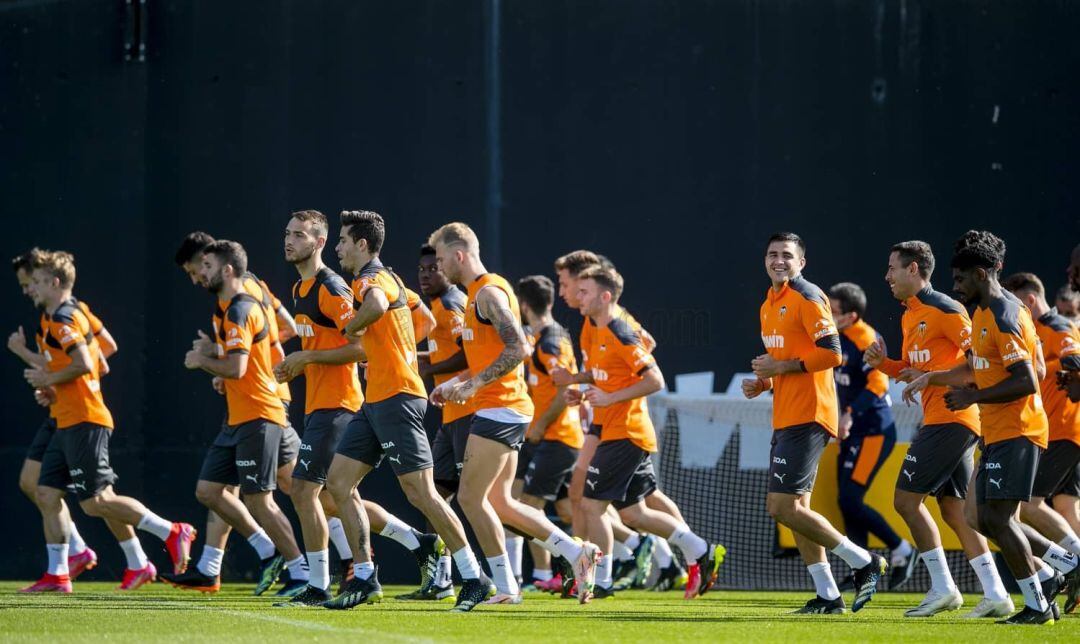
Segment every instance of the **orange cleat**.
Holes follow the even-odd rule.
[[[190,557],[191,546],[196,538],[197,532],[192,525],[185,523],[173,523],[171,533],[164,543],[174,566],[174,574],[180,574],[186,571]]]
[[[47,573],[35,583],[19,590],[20,593],[41,593],[52,592],[66,594],[71,594],[73,590],[70,578],[68,574],[58,575]]]
[[[147,566],[141,569],[126,569],[121,583],[116,590],[127,591],[133,591],[145,584],[153,582],[157,577],[157,570],[153,563],[148,562]]]

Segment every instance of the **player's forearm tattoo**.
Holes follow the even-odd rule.
[[[524,335],[512,312],[506,304],[501,302],[495,302],[487,306],[486,316],[492,323],[504,345],[503,350],[493,363],[481,371],[477,376],[477,380],[485,385],[500,377],[509,373],[521,363],[526,353]]]

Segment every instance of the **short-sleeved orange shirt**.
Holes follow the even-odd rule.
[[[464,329],[462,333],[463,345],[470,371],[474,377],[494,362],[506,347],[490,321],[482,317],[477,309],[476,297],[481,290],[488,287],[500,289],[506,294],[513,314],[519,324],[521,319],[518,301],[511,285],[502,277],[488,272],[474,280],[468,287]],[[480,388],[474,395],[474,408],[476,412],[488,409],[509,409],[529,418],[534,414],[534,408],[525,383],[523,365],[519,365],[509,372]]]
[[[613,318],[606,326],[596,327],[589,362],[595,386],[606,393],[622,390],[642,380],[642,375],[648,370],[656,367],[655,359],[646,349],[638,332],[627,322],[619,318]],[[641,397],[604,407],[604,419],[601,432],[601,442],[628,439],[643,450],[650,452],[658,451],[655,430],[648,412],[646,399]]]
[[[1080,445],[1080,404],[1070,401],[1066,393],[1057,387],[1057,372],[1062,370],[1073,371],[1080,371],[1080,333],[1075,324],[1054,310],[1035,320],[1035,329],[1042,343],[1046,365],[1046,375],[1040,384],[1040,389],[1049,425],[1048,441],[1069,440]]]
[[[94,335],[90,321],[78,303],[72,298],[61,304],[52,314],[43,316],[42,339],[43,354],[47,360],[46,369],[51,372],[60,371],[71,364],[70,353],[81,346],[87,346],[90,353],[91,371],[70,381],[55,385],[56,400],[51,409],[59,430],[82,423],[91,423],[113,429],[113,417],[105,405],[100,388],[100,351]]]
[[[228,302],[217,335],[217,343],[223,356],[240,353],[248,355],[247,367],[243,377],[236,379],[224,378],[229,425],[238,425],[261,418],[283,426],[287,423],[282,399],[278,395],[277,382],[273,374],[272,353],[266,312],[260,302],[247,293],[239,293]]]
[[[565,328],[556,323],[552,324],[532,333],[529,338],[534,350],[526,364],[529,393],[538,416],[554,402],[559,388],[552,383],[550,373],[555,367],[561,367],[572,373],[578,372],[571,339]],[[567,406],[560,415],[546,427],[543,439],[561,442],[573,448],[579,448],[583,445],[584,439],[578,406]]]
[[[294,315],[303,351],[316,351],[337,349],[349,343],[341,333],[353,316],[353,294],[346,281],[328,267],[324,267],[311,279],[298,281],[293,287]],[[305,366],[304,373],[306,382],[305,413],[309,414],[317,410],[342,408],[354,412],[360,408],[363,397],[355,363],[337,365],[312,363]]]
[[[436,320],[436,325],[427,338],[431,364],[443,362],[463,350],[461,336],[464,325],[464,312],[467,298],[464,292],[455,287],[450,287],[444,294],[431,300],[431,310]],[[474,399],[469,399],[463,405],[447,401],[442,408],[442,424],[448,424],[473,413]],[[459,374],[446,373],[433,376],[435,387]]]

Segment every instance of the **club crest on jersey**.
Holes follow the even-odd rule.
[[[788,306],[784,305],[780,307],[779,312],[779,316],[782,321],[783,319],[786,314],[787,310],[787,307]]]
[[[920,336],[925,336],[926,331],[927,329],[927,325],[926,321],[920,321],[916,328],[916,333]]]
[[[985,327],[983,327],[980,332],[980,338],[984,338],[986,337],[988,333],[988,329]]]

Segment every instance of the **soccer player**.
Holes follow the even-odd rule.
[[[1055,309],[1059,315],[1067,319],[1074,324],[1080,324],[1080,291],[1073,290],[1071,286],[1066,284],[1057,291],[1055,298]]]
[[[367,513],[350,501],[356,486],[387,457],[409,502],[420,510],[449,545],[465,582],[456,609],[469,610],[473,605],[462,606],[463,598],[487,593],[490,587],[481,577],[478,564],[469,547],[462,524],[434,487],[431,450],[422,422],[427,406],[425,390],[417,370],[415,338],[403,284],[378,258],[386,235],[382,216],[372,211],[346,211],[341,214],[341,233],[336,249],[343,269],[353,274],[354,312],[345,329],[345,335],[359,336],[368,361],[365,400],[358,413],[351,420],[337,448],[329,470],[327,484],[339,508],[354,555],[354,578],[345,585],[342,593],[323,605],[336,610],[381,600],[382,592],[368,548],[369,529]],[[425,535],[423,553],[434,569],[443,546],[442,539],[434,535]]]
[[[261,302],[246,291],[244,283],[248,267],[246,250],[236,241],[217,240],[202,248],[200,281],[216,296],[227,303],[219,324],[215,319],[215,339],[200,332],[183,362],[187,369],[200,369],[223,380],[228,413],[226,421],[204,458],[195,492],[197,500],[242,534],[266,536],[272,544],[258,553],[265,563],[275,556],[274,547],[283,556],[290,575],[290,592],[301,592],[306,585],[308,574],[288,520],[273,499],[273,491],[277,486],[278,458],[287,417],[272,370],[273,356],[269,317]],[[162,576],[169,583],[182,587],[216,591],[217,577],[197,568],[189,575]],[[229,489],[238,485],[243,496],[242,503]],[[259,550],[258,543],[248,539]]]
[[[523,376],[522,363],[528,352],[527,340],[521,326],[521,316],[513,289],[505,279],[487,271],[481,260],[478,238],[467,225],[456,221],[438,228],[428,240],[435,249],[439,266],[451,282],[466,287],[468,296],[462,340],[469,369],[433,389],[431,402],[440,405],[447,401],[462,403],[472,399],[475,410],[466,449],[457,498],[487,558],[497,590],[492,603],[519,603],[521,599],[505,549],[502,523],[545,543],[549,550],[573,563],[580,602],[588,601],[599,550],[589,542],[578,543],[548,520],[541,512],[512,498],[511,489],[519,450],[534,412]],[[474,593],[463,587],[458,604],[483,602],[487,592]]]
[[[1038,575],[1040,568],[1031,551],[1048,552],[1052,544],[1032,529],[1025,531],[1016,517],[1020,503],[1030,500],[1041,452],[1047,446],[1048,422],[1043,409],[1033,362],[1039,341],[1025,305],[1003,290],[997,275],[1004,261],[1004,242],[987,231],[969,231],[956,245],[953,260],[954,291],[963,303],[972,307],[971,359],[947,371],[932,371],[916,377],[905,390],[906,399],[930,385],[951,387],[944,395],[946,407],[958,411],[978,404],[984,446],[975,480],[978,530],[997,543],[1023,594],[1025,609],[1003,622],[1009,624],[1053,624],[1054,616]]]
[[[529,341],[533,348],[530,358],[526,361],[529,395],[537,412],[527,430],[514,483],[515,498],[542,511],[548,502],[553,503],[560,518],[569,524],[572,513],[568,496],[569,480],[583,442],[583,435],[577,406],[568,406],[564,396],[567,386],[558,387],[552,383],[551,372],[558,367],[575,374],[577,366],[569,333],[552,318],[554,287],[549,277],[535,275],[523,278],[516,284],[516,293],[530,333]],[[533,586],[538,590],[561,591],[560,580],[554,580],[550,552],[530,542],[533,565]],[[520,566],[520,549],[516,564]],[[514,564],[514,553],[509,553]]]
[[[723,546],[709,544],[667,513],[654,510],[646,506],[645,499],[657,490],[651,455],[656,449],[656,437],[644,397],[664,388],[663,376],[652,355],[629,324],[617,317],[619,298],[623,290],[623,278],[613,270],[594,265],[577,276],[581,311],[595,324],[595,338],[585,366],[591,376],[590,388],[582,394],[574,390],[566,390],[570,401],[585,399],[596,409],[604,409],[600,443],[589,465],[583,504],[590,537],[597,538],[603,553],[613,550],[614,536],[607,522],[607,507],[613,504],[627,524],[637,526],[678,546],[691,564],[685,597],[689,599],[702,595],[712,586],[726,551]],[[612,595],[612,556],[605,553],[598,568],[595,595],[600,598]]]
[[[70,519],[63,502],[68,486],[73,486],[84,513],[108,520],[128,560],[122,587],[133,588],[156,578],[156,569],[148,560],[132,527],[151,533],[164,542],[176,571],[186,567],[195,531],[189,524],[168,521],[155,514],[134,498],[118,495],[112,490],[117,478],[109,463],[108,445],[113,427],[113,419],[101,396],[99,345],[94,341],[90,320],[71,296],[76,276],[74,260],[70,254],[58,251],[43,254],[33,267],[29,292],[35,304],[44,310],[42,341],[45,364],[26,369],[25,378],[34,389],[51,388],[55,391],[56,428],[43,455],[36,496],[43,518],[49,563],[46,575],[22,592],[73,592],[68,566]],[[126,524],[125,530],[115,530],[115,524]]]
[[[964,504],[974,466],[974,452],[980,433],[978,409],[950,410],[944,402],[944,387],[928,387],[922,394],[923,424],[910,445],[896,485],[894,507],[908,525],[931,579],[931,588],[920,605],[904,613],[911,617],[926,617],[962,606],[963,599],[949,570],[938,528],[925,506],[926,496],[935,495],[944,520],[957,536],[969,562],[980,581],[985,595],[967,617],[997,617],[1009,615],[1015,608],[1000,578],[986,539],[969,525],[964,515]],[[903,339],[900,360],[887,359],[884,344],[877,341],[865,350],[864,359],[869,365],[902,382],[910,382],[924,372],[950,369],[964,362],[970,352],[971,324],[967,311],[959,302],[933,289],[930,280],[936,264],[931,247],[923,241],[905,241],[891,247],[885,278],[894,296],[906,307],[901,320]]]
[[[821,455],[830,437],[836,436],[838,421],[836,390],[832,370],[841,364],[840,341],[825,294],[801,275],[806,263],[804,242],[797,234],[787,232],[774,234],[768,240],[764,265],[772,284],[760,309],[761,338],[767,352],[754,359],[751,365],[756,378],[742,380],[743,395],[751,399],[768,390],[773,390],[773,436],[766,506],[771,517],[792,530],[818,594],[797,613],[842,613],[846,607],[834,581],[824,548],[828,548],[854,570],[855,596],[851,611],[856,612],[872,599],[877,582],[889,566],[882,556],[868,552],[835,529],[825,518],[810,508],[810,497]]]
[[[877,473],[893,451],[896,440],[896,429],[888,396],[888,377],[864,362],[863,352],[875,343],[883,343],[882,338],[864,319],[867,302],[865,292],[858,284],[844,282],[829,288],[830,309],[839,333],[842,362],[834,371],[840,407],[838,469],[839,505],[844,520],[845,532],[852,542],[864,548],[868,548],[868,534],[872,533],[882,541],[890,551],[892,572],[889,587],[893,590],[910,576],[914,551],[910,543],[900,537],[877,511],[865,503],[865,496]]]

